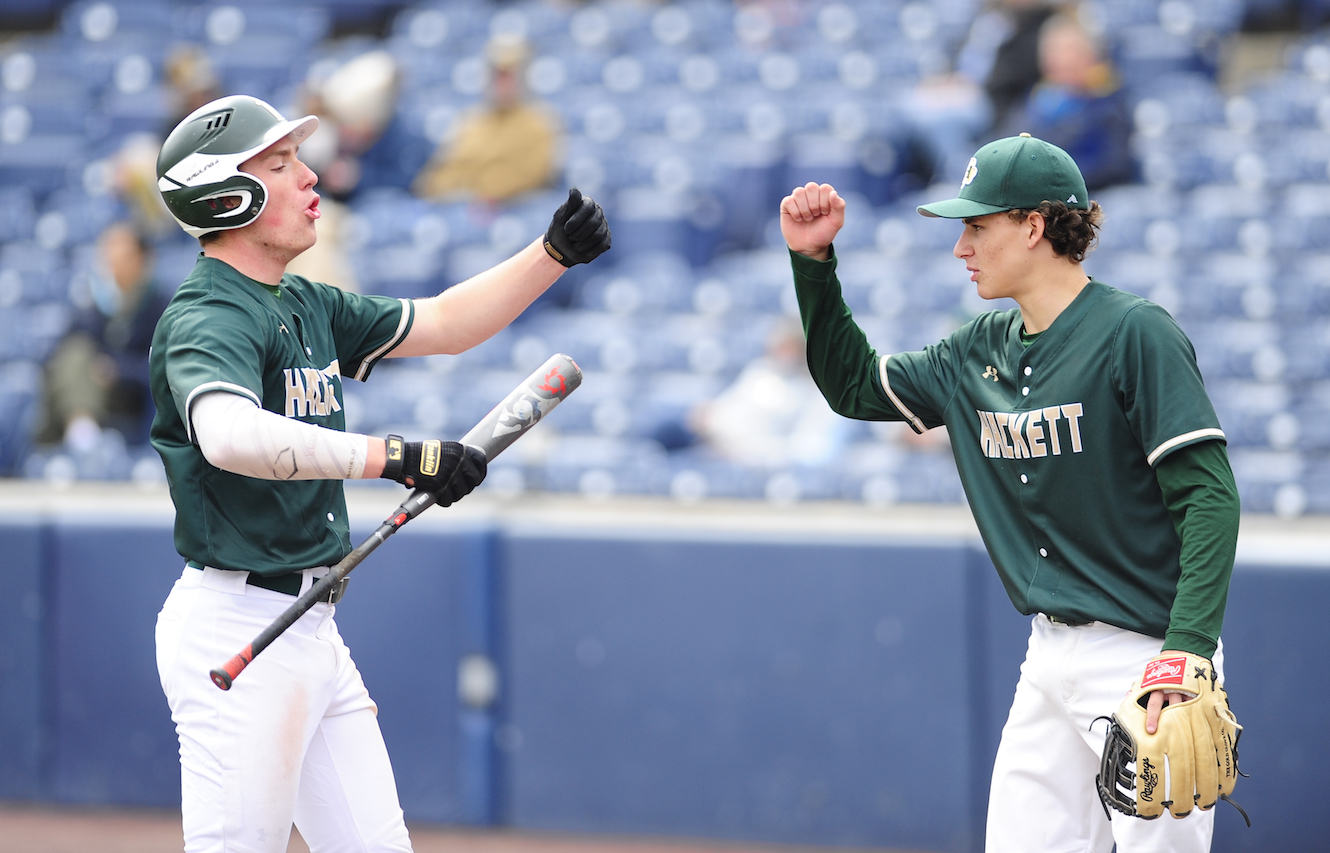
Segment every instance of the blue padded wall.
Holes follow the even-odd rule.
[[[174,549],[170,527],[158,525],[112,525],[104,522],[100,525],[55,523],[52,528],[50,633],[53,697],[51,762],[53,799],[71,803],[120,803],[139,806],[178,807],[180,799],[178,743],[156,669],[154,635],[157,614],[184,564]]]
[[[1030,617],[1019,614],[1013,606],[986,552],[975,545],[968,550],[968,584],[966,601],[966,618],[971,637],[967,676],[975,696],[970,725],[967,734],[973,758],[973,771],[970,777],[971,792],[971,823],[979,829],[973,849],[980,850],[986,818],[992,766],[1018,679],[1030,632]]]
[[[379,709],[378,718],[392,761],[403,809],[411,819],[443,823],[487,824],[491,818],[489,737],[478,757],[463,733],[463,717],[470,719],[457,700],[457,660],[466,653],[489,653],[487,614],[477,613],[475,584],[484,584],[490,568],[493,533],[485,530],[439,531],[406,528],[352,574],[347,596],[336,609],[337,624]],[[371,530],[357,530],[352,540],[360,542]]]
[[[1015,613],[981,547],[951,540],[923,544],[738,533],[671,537],[654,532],[581,530],[549,534],[544,528],[476,520],[457,526],[443,516],[404,531],[356,572],[337,619],[376,701],[408,820],[524,828],[962,851],[980,851],[989,773],[1024,651],[1029,619]],[[0,799],[175,807],[180,800],[176,742],[156,673],[152,636],[156,614],[181,566],[165,521],[90,523],[9,514],[0,525],[0,706]],[[1247,560],[1235,570],[1225,630],[1228,684],[1244,733],[1238,799],[1253,817],[1251,830],[1222,803],[1217,812],[1215,853],[1320,849],[1330,821],[1317,807],[1327,787],[1316,771],[1330,760],[1330,742],[1321,725],[1330,696],[1316,666],[1330,636],[1323,614],[1330,599],[1330,572],[1320,568],[1259,565]],[[488,654],[498,665],[501,681],[497,707],[466,709],[457,700],[457,661],[466,654]]]
[[[1326,731],[1327,710],[1330,706],[1330,685],[1324,677],[1324,654],[1330,646],[1330,628],[1325,607],[1330,593],[1330,573],[1323,568],[1279,567],[1239,565],[1233,575],[1224,630],[1226,683],[1233,711],[1245,728],[1239,742],[1239,765],[1251,778],[1240,779],[1233,796],[1251,816],[1252,826],[1247,828],[1236,810],[1221,802],[1217,807],[1214,853],[1324,850],[1330,837],[1330,813],[1322,807],[1326,792],[1325,766],[1330,765],[1330,738]]]
[[[0,581],[5,592],[0,597],[0,798],[35,799],[45,795],[44,748],[50,743],[44,720],[46,693],[43,680],[45,646],[42,635],[43,615],[47,606],[44,584],[46,555],[44,531],[35,524],[17,520],[0,522]]]
[[[501,813],[506,823],[525,828],[760,839],[791,843],[883,845],[957,851],[975,849],[971,754],[966,737],[973,697],[967,670],[966,586],[969,555],[964,546],[890,549],[855,545],[607,539],[555,539],[516,535],[505,541],[502,603],[510,689],[503,710],[507,762]]]

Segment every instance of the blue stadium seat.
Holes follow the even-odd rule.
[[[221,46],[234,46],[249,41],[256,47],[263,44],[276,45],[309,46],[326,39],[331,33],[333,21],[329,10],[337,4],[324,1],[319,3],[269,4],[243,1],[224,4],[212,4],[182,7],[172,4],[168,17],[173,22],[174,38]]]
[[[34,135],[14,143],[0,146],[0,185],[25,186],[35,193],[41,195],[76,182],[81,176],[82,166],[86,159],[86,141],[82,135],[69,134],[65,135]]]
[[[83,166],[114,152],[127,132],[160,130],[168,111],[159,70],[171,39],[206,44],[227,86],[274,99],[290,98],[312,62],[383,44],[399,58],[406,73],[399,111],[412,134],[438,140],[451,117],[482,98],[481,89],[454,90],[455,66],[478,67],[486,40],[497,32],[523,32],[556,73],[546,97],[565,121],[571,158],[564,177],[593,192],[615,222],[615,251],[599,264],[569,271],[552,295],[494,340],[459,357],[422,365],[387,362],[369,385],[347,384],[368,424],[463,429],[494,402],[484,381],[455,388],[443,364],[505,382],[532,349],[568,350],[617,388],[649,372],[671,390],[671,402],[619,410],[590,394],[561,417],[591,451],[614,439],[613,462],[521,469],[529,485],[570,492],[668,494],[676,477],[697,474],[711,494],[764,499],[769,488],[785,497],[963,501],[947,455],[906,452],[887,471],[838,469],[830,480],[792,472],[754,472],[634,444],[763,351],[765,328],[792,310],[788,260],[776,229],[776,204],[793,185],[809,180],[832,181],[855,207],[838,242],[846,297],[876,344],[906,350],[934,342],[983,306],[951,253],[957,228],[916,216],[914,205],[954,193],[952,184],[902,196],[902,146],[890,90],[908,88],[961,38],[981,3],[847,0],[842,7],[812,7],[796,27],[774,15],[763,40],[759,16],[722,0],[566,7],[539,1],[441,0],[402,7],[237,3],[232,10],[156,0],[79,0],[63,12],[59,34],[24,36],[10,47],[32,55],[12,66],[15,85],[0,90],[0,104],[26,132],[0,148],[0,287],[2,352],[29,358],[50,348],[67,310],[67,280],[114,209],[111,198],[86,196]],[[1146,100],[1136,138],[1150,183],[1099,193],[1109,217],[1103,243],[1087,267],[1110,284],[1168,302],[1193,338],[1236,447],[1269,452],[1271,419],[1281,414],[1298,419],[1300,453],[1319,453],[1314,389],[1327,381],[1323,319],[1330,315],[1330,210],[1319,53],[1290,50],[1289,69],[1230,102],[1216,85],[1212,43],[1238,25],[1240,0],[1197,0],[1164,8],[1153,0],[1125,0],[1096,6],[1133,97]],[[367,291],[422,297],[488,266],[543,229],[563,190],[490,212],[465,204],[432,205],[401,191],[371,190],[356,198],[347,248]],[[1260,506],[1274,507],[1278,488],[1297,484],[1314,507],[1322,490],[1309,475],[1254,480],[1247,467],[1242,487]],[[335,22],[382,12],[392,15],[388,37],[328,42]],[[871,88],[849,89],[840,76],[849,51],[865,51],[877,72]],[[40,457],[36,467],[123,475],[123,464]],[[183,240],[161,256],[172,286],[192,265],[196,246]],[[41,214],[61,217],[64,239],[42,250],[33,235]],[[153,78],[144,86],[117,86],[117,69],[146,59]],[[1281,404],[1249,402],[1280,388]],[[628,352],[633,348],[634,370],[610,363]],[[720,73],[713,89],[704,78],[709,60]],[[0,436],[0,465],[15,463]]]
[[[60,17],[60,30],[70,41],[84,41],[92,43],[101,43],[130,36],[169,38],[172,31],[171,23],[180,7],[165,0],[81,0],[65,7]]]

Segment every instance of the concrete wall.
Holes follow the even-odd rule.
[[[965,518],[941,509],[624,507],[500,505],[479,502],[421,516],[356,570],[336,618],[379,707],[404,809],[416,821],[954,851],[980,850],[989,770],[1028,634],[1028,620],[1015,613]],[[180,797],[175,737],[156,674],[152,643],[154,617],[181,567],[171,545],[169,505],[102,494],[70,506],[72,496],[40,495],[27,502],[0,498],[0,799],[174,807]],[[1315,771],[1330,761],[1330,738],[1321,726],[1330,690],[1318,676],[1330,603],[1330,538],[1314,523],[1247,536],[1234,579],[1225,634],[1229,688],[1244,733],[1238,798],[1254,819],[1250,831],[1221,803],[1215,851],[1315,850],[1330,831],[1330,819],[1316,807],[1330,795],[1330,782]],[[469,654],[494,661],[501,677],[497,702],[479,709],[458,701],[457,663]],[[368,490],[352,497],[359,540],[397,504],[396,491]]]

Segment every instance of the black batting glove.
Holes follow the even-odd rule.
[[[568,198],[555,212],[545,238],[544,249],[565,267],[588,263],[611,247],[611,234],[601,206],[588,196],[583,196],[578,188],[571,188]]]
[[[381,477],[392,480],[414,489],[422,489],[434,495],[439,504],[446,507],[466,496],[486,477],[487,461],[483,451],[454,441],[432,440],[417,442],[406,442],[398,435],[389,435],[386,439],[386,462]]]

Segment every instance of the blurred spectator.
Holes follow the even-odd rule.
[[[184,43],[172,47],[164,61],[163,71],[170,104],[170,114],[163,126],[163,135],[192,112],[222,95],[221,83],[206,52],[199,44]]]
[[[168,117],[160,133],[134,133],[125,138],[117,151],[110,159],[112,188],[139,230],[150,240],[179,236],[180,231],[161,200],[157,187],[156,160],[165,134],[189,113],[221,95],[220,82],[204,49],[196,44],[181,44],[173,47],[164,61],[163,77],[168,105]]]
[[[769,333],[765,354],[748,364],[727,389],[690,411],[686,425],[667,425],[656,436],[670,451],[698,445],[728,461],[756,467],[776,468],[791,465],[821,465],[833,461],[846,446],[853,424],[830,410],[813,381],[806,366],[802,326],[793,318],[783,318]]]
[[[1269,33],[1274,32],[1308,33],[1330,22],[1330,4],[1322,0],[1244,0],[1241,30],[1248,33],[1255,32]]]
[[[990,129],[1004,125],[1012,111],[1019,109],[1042,76],[1037,53],[1040,33],[1047,20],[1055,13],[1057,4],[1049,0],[997,0],[989,4],[991,10],[977,19],[969,40],[958,58],[958,65],[974,79],[980,80],[991,108]]]
[[[959,179],[979,141],[998,127],[1004,126],[1013,110],[1018,110],[1040,78],[1037,47],[1041,27],[1056,11],[1054,0],[988,0],[975,19],[948,72],[924,78],[903,102],[915,145],[920,151],[915,169],[922,184]]]
[[[163,139],[151,133],[135,133],[126,137],[110,160],[111,189],[125,209],[135,228],[152,241],[167,238],[175,238],[182,233],[162,201],[157,187],[156,160]]]
[[[1038,56],[1042,77],[1021,109],[1013,112],[1006,125],[997,129],[996,137],[1026,132],[1063,148],[1080,166],[1087,188],[1092,191],[1137,179],[1137,168],[1131,152],[1132,117],[1126,95],[1098,40],[1071,14],[1057,14],[1046,21],[1040,33]]]
[[[345,250],[342,231],[349,219],[347,207],[360,192],[378,187],[408,188],[415,174],[430,155],[427,142],[408,133],[397,113],[401,74],[394,58],[385,50],[374,50],[359,55],[338,67],[325,80],[308,83],[301,96],[302,102],[295,112],[319,115],[323,132],[312,136],[301,148],[301,158],[318,176],[321,216],[317,224],[318,242],[289,264],[286,271],[354,292],[360,288]]]
[[[556,151],[562,132],[554,113],[544,105],[526,100],[523,78],[529,49],[523,39],[496,37],[487,47],[490,75],[487,104],[460,117],[427,167],[416,178],[412,190],[421,197],[440,200],[475,198],[490,202],[501,202],[527,192],[551,186],[555,179]]]
[[[107,226],[98,239],[95,267],[89,272],[90,304],[77,315],[70,330],[46,364],[43,398],[43,421],[36,436],[39,444],[69,443],[77,446],[95,440],[101,429],[116,429],[130,445],[146,443],[152,411],[148,377],[148,355],[155,326],[169,299],[153,280],[153,252],[140,231],[124,221]]]
[[[400,73],[394,57],[385,50],[375,50],[357,56],[339,67],[321,84],[308,92],[304,111],[319,115],[327,130],[326,143],[336,149],[312,158],[313,151],[301,150],[320,177],[319,192],[345,202],[364,189],[379,187],[407,189],[430,155],[428,142],[406,130],[397,110],[400,87]]]

